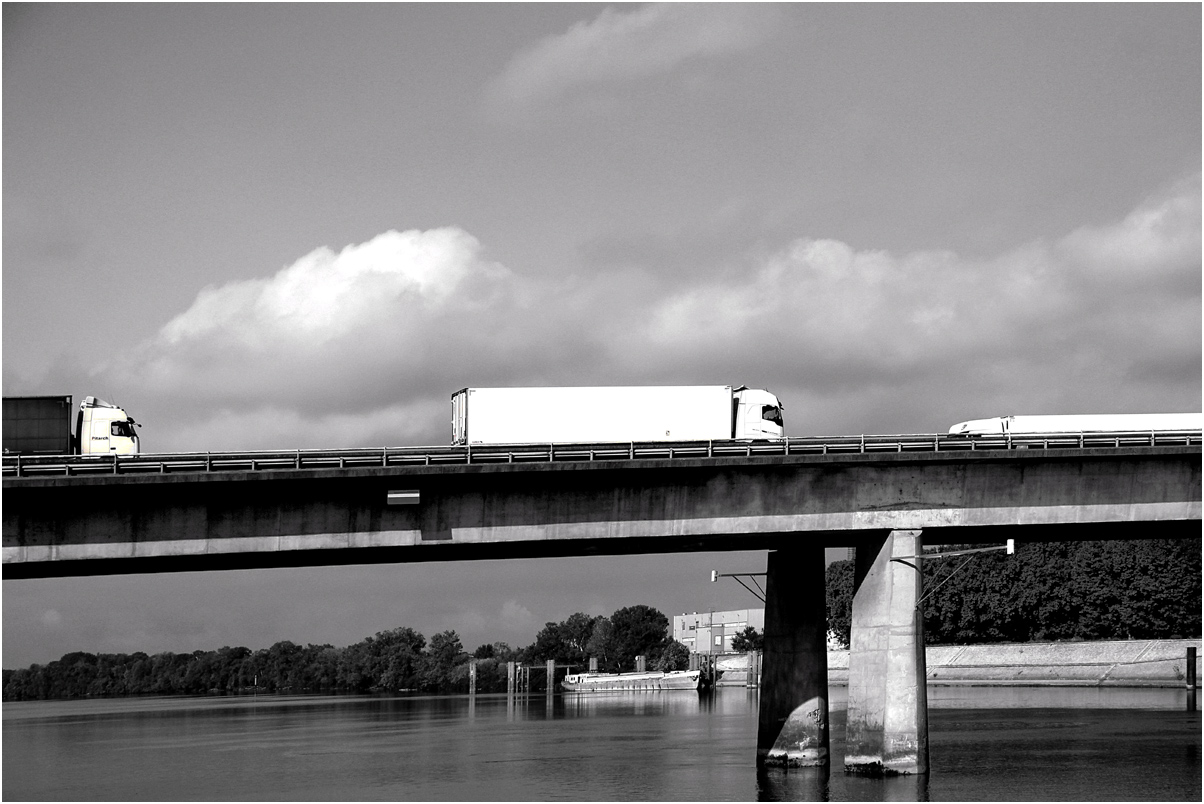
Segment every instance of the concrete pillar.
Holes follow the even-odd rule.
[[[891,531],[868,569],[854,597],[852,615],[845,771],[896,774],[920,774],[928,772],[926,677],[922,615],[916,606],[922,593],[922,579],[917,558],[922,546],[920,530]]]
[[[477,679],[477,659],[470,660],[469,669],[469,694],[472,695],[476,693]]]
[[[635,657],[635,672],[642,673],[646,672],[646,656],[640,655]]]
[[[825,565],[823,547],[817,545],[770,552],[767,561],[765,631],[760,696],[757,765],[802,766],[823,766],[829,764],[829,742],[826,637]]]
[[[546,691],[547,695],[551,696],[555,689],[555,675],[556,663],[554,659],[548,659],[546,662]]]
[[[595,657],[591,657],[589,660],[589,673],[598,673],[598,659]]]
[[[516,680],[517,682],[516,664],[513,660],[506,663],[508,676],[507,683],[507,693],[511,695],[515,693],[516,689]]]

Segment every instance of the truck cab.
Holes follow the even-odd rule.
[[[748,439],[779,439],[784,437],[783,408],[777,397],[768,391],[742,386],[733,390],[733,418],[732,437],[739,440]]]
[[[81,404],[77,416],[75,433],[78,444],[78,453],[83,455],[112,454],[137,454],[139,450],[139,439],[135,429],[136,423],[122,408],[88,395]]]

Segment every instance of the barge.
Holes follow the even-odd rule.
[[[596,692],[642,690],[699,690],[708,688],[712,680],[698,669],[684,671],[616,673],[579,673],[566,675],[561,686],[565,692]]]

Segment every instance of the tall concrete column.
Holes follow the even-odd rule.
[[[767,564],[765,625],[760,696],[758,742],[758,765],[825,766],[829,763],[829,750],[824,551],[821,545],[770,552]]]
[[[848,771],[896,774],[920,774],[928,771],[926,676],[922,615],[917,605],[923,590],[917,555],[922,551],[920,530],[892,531],[878,551],[856,591],[853,602],[850,652],[845,767]]]

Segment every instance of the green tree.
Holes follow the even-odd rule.
[[[537,661],[553,659],[561,666],[569,665],[580,666],[585,664],[589,655],[587,647],[593,634],[596,622],[602,618],[594,617],[581,613],[575,613],[564,621],[557,623],[548,622],[538,634],[530,650],[531,659]]]
[[[744,653],[763,649],[764,635],[753,626],[747,626],[733,636],[731,644],[734,651]]]
[[[662,651],[653,665],[653,669],[664,672],[688,669],[690,652],[688,646],[676,641],[671,641]]]
[[[452,686],[453,672],[457,665],[468,661],[468,656],[464,654],[461,641],[455,631],[450,630],[435,634],[431,639],[429,647],[423,659],[419,685],[422,689],[430,691],[446,690]],[[464,678],[466,688],[467,677],[465,673]]]
[[[617,650],[614,634],[614,627],[609,618],[599,618],[595,623],[591,636],[587,643],[587,652],[589,656],[598,660],[598,669],[607,672],[613,672],[618,670],[618,663],[614,657]]]
[[[406,626],[381,632],[363,641],[363,663],[361,672],[367,679],[367,687],[393,690],[413,688],[417,686],[421,660],[426,641],[423,635]]]
[[[826,567],[825,582],[827,629],[829,633],[834,633],[840,642],[847,647],[850,643],[852,603],[853,597],[854,561],[849,559],[832,562]]]
[[[635,656],[644,655],[653,665],[670,641],[669,622],[666,616],[656,609],[645,605],[637,605],[616,610],[609,619],[610,627],[609,632],[603,631],[605,638],[601,642],[604,649],[605,666],[609,668],[630,670],[635,666]],[[590,640],[590,654],[594,656],[593,645],[598,633],[597,628]],[[600,668],[604,664],[600,654]]]

